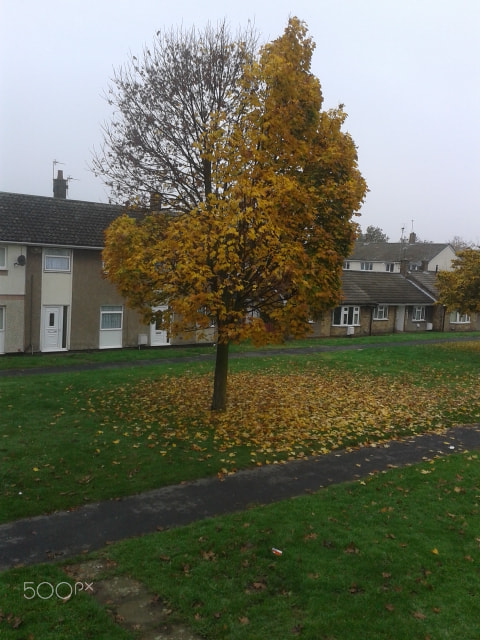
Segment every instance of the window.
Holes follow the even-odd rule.
[[[66,272],[70,272],[71,253],[71,249],[51,248],[46,248],[44,254],[44,267],[45,271]]]
[[[122,328],[123,308],[121,305],[107,305],[101,307],[101,313],[100,326],[101,330],[118,330]]]
[[[450,323],[453,324],[466,324],[470,323],[470,316],[467,314],[461,314],[461,313],[457,311],[458,312],[451,312],[450,317]]]
[[[371,262],[361,262],[361,270],[370,271],[374,270],[373,269],[373,263]]]
[[[7,267],[7,251],[6,247],[0,246],[0,269],[6,269]]]
[[[360,325],[360,307],[356,306],[344,306],[342,307],[336,307],[333,312],[332,323],[334,325],[340,326],[355,325]]]
[[[416,306],[412,308],[412,318],[411,318],[413,322],[425,321],[425,307],[423,306]]]
[[[387,272],[394,272],[394,263],[386,263],[385,267]]]
[[[343,269],[348,270],[351,268],[350,265],[350,261],[344,261],[343,268]]]
[[[373,315],[373,319],[376,320],[387,320],[388,318],[388,305],[379,305],[374,308]]]

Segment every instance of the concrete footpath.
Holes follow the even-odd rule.
[[[452,428],[441,434],[429,434],[348,451],[339,451],[312,458],[250,469],[220,478],[215,477],[163,488],[115,500],[86,505],[77,509],[24,519],[0,525],[0,571],[19,565],[27,565],[64,559],[101,548],[110,542],[159,530],[182,526],[201,519],[239,511],[316,491],[332,484],[361,479],[371,474],[457,452],[480,449],[480,423]]]

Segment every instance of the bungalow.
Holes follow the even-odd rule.
[[[480,313],[467,314],[463,314],[457,311],[447,312],[443,306],[437,304],[434,311],[438,319],[435,328],[437,330],[451,332],[480,330]],[[438,298],[438,291],[436,285],[436,274],[425,271],[414,271],[405,273],[407,279],[437,300]]]
[[[369,243],[357,242],[352,253],[345,262],[342,274],[342,305],[335,309],[332,316],[330,333],[326,334],[326,326],[314,332],[319,335],[369,335],[397,332],[410,332],[430,330],[441,331],[467,331],[480,329],[480,314],[467,315],[456,312],[447,313],[444,307],[438,304],[438,291],[436,287],[436,273],[440,270],[449,270],[456,255],[451,244],[417,243],[414,234],[410,234],[409,243]]]
[[[342,303],[324,317],[315,327],[314,334],[336,336],[354,335],[358,336],[388,334],[396,332],[411,331],[440,330],[437,310],[434,297],[414,284],[400,273],[390,273],[351,271],[345,270],[342,275]]]

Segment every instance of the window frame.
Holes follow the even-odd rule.
[[[411,317],[412,322],[424,322],[426,318],[426,310],[425,305],[412,306]],[[421,317],[416,317],[419,316]]]
[[[388,316],[389,306],[385,304],[379,304],[374,307],[372,316],[373,320],[379,321],[383,321],[388,320]]]
[[[450,314],[450,324],[470,324],[471,320],[471,316],[468,314],[462,314],[458,311],[452,311]]]
[[[119,331],[123,330],[123,305],[101,305],[100,310],[100,331]],[[112,318],[119,315],[120,321],[120,326],[104,326],[104,320],[109,316]]]
[[[0,305],[0,332],[5,332],[6,320],[6,306],[2,305]]]
[[[387,262],[389,263],[385,263],[385,266],[386,272],[391,273],[393,273],[395,269],[395,263],[393,262]]]
[[[68,248],[56,247],[47,247],[44,249],[43,266],[45,272],[53,273],[54,272],[67,273],[71,272],[72,250]],[[60,260],[65,258],[67,262],[67,266],[64,268],[59,267],[58,265],[54,266],[48,266],[47,263],[48,260]]]
[[[3,245],[0,245],[0,270],[5,270],[7,269],[8,261],[8,255],[7,246]],[[3,252],[3,263],[1,257]]]
[[[354,305],[343,305],[335,308],[332,312],[332,326],[360,326],[360,306]],[[340,321],[336,323],[336,319]]]
[[[373,271],[373,262],[369,261],[362,261],[360,267],[361,267],[361,271]]]

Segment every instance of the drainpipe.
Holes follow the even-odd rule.
[[[32,274],[31,273],[30,284],[30,303],[29,326],[29,333],[31,353],[33,356],[33,339],[32,337],[33,329],[33,285],[34,275]]]

